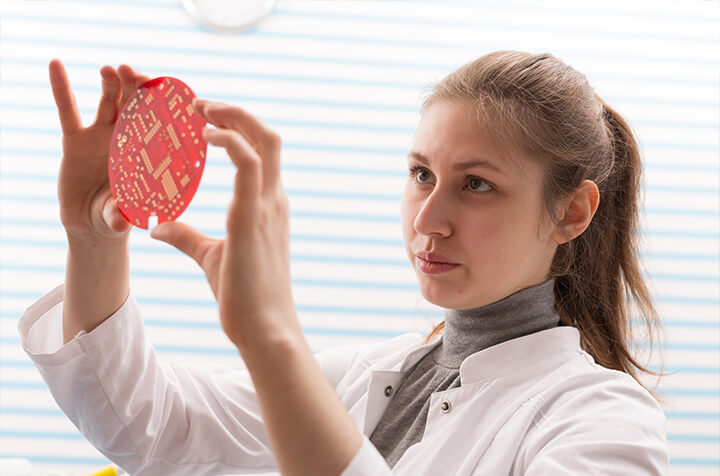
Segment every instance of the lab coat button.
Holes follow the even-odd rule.
[[[385,391],[384,392],[386,397],[390,397],[392,395],[393,391],[393,387],[390,385],[388,385],[385,389]]]
[[[446,400],[441,403],[441,411],[444,413],[448,413],[451,409],[452,407],[450,402]]]

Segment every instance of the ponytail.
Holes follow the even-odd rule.
[[[635,341],[632,322],[633,301],[646,330],[645,335],[651,347],[654,339],[659,330],[659,320],[641,270],[639,251],[639,213],[638,206],[641,189],[642,165],[638,145],[630,128],[621,116],[598,97],[603,109],[602,115],[610,141],[609,166],[604,180],[599,180],[600,202],[594,217],[584,233],[559,247],[554,259],[550,274],[556,278],[555,288],[556,304],[562,324],[576,326],[581,334],[581,345],[600,365],[627,373],[639,381],[637,371],[658,375],[638,362],[633,355],[635,351],[627,346]],[[658,395],[652,390],[645,387],[658,400]]]

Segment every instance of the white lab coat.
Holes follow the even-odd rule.
[[[336,348],[322,352],[315,357],[365,439],[342,476],[539,475],[666,475],[668,463],[665,414],[655,400],[628,375],[599,366],[579,347],[579,333],[574,327],[561,326],[504,342],[468,356],[459,368],[463,386],[432,394],[423,440],[409,448],[391,472],[368,438],[389,404],[386,387],[396,388],[413,365],[440,342],[438,336],[425,346],[421,334],[405,334],[379,344]],[[133,475],[158,475],[253,474],[277,471],[251,380],[247,371],[219,366],[191,366],[160,362],[145,336],[138,308],[132,295],[116,313],[90,333],[82,333],[65,345],[61,345],[62,285],[29,307],[18,323],[23,346],[40,371],[60,407],[94,446]]]

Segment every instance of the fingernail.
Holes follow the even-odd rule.
[[[164,234],[165,229],[160,225],[156,226],[150,230],[150,234],[152,238],[162,240],[165,236],[165,232]]]

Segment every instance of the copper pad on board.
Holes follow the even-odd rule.
[[[170,77],[159,77],[144,83],[126,103],[117,120],[110,143],[108,169],[111,191],[123,216],[132,224],[144,229],[149,228],[149,217],[157,217],[158,223],[174,220],[186,209],[197,190],[205,164],[207,143],[200,134],[205,122],[192,107],[191,102],[195,96],[191,89],[180,80]]]

